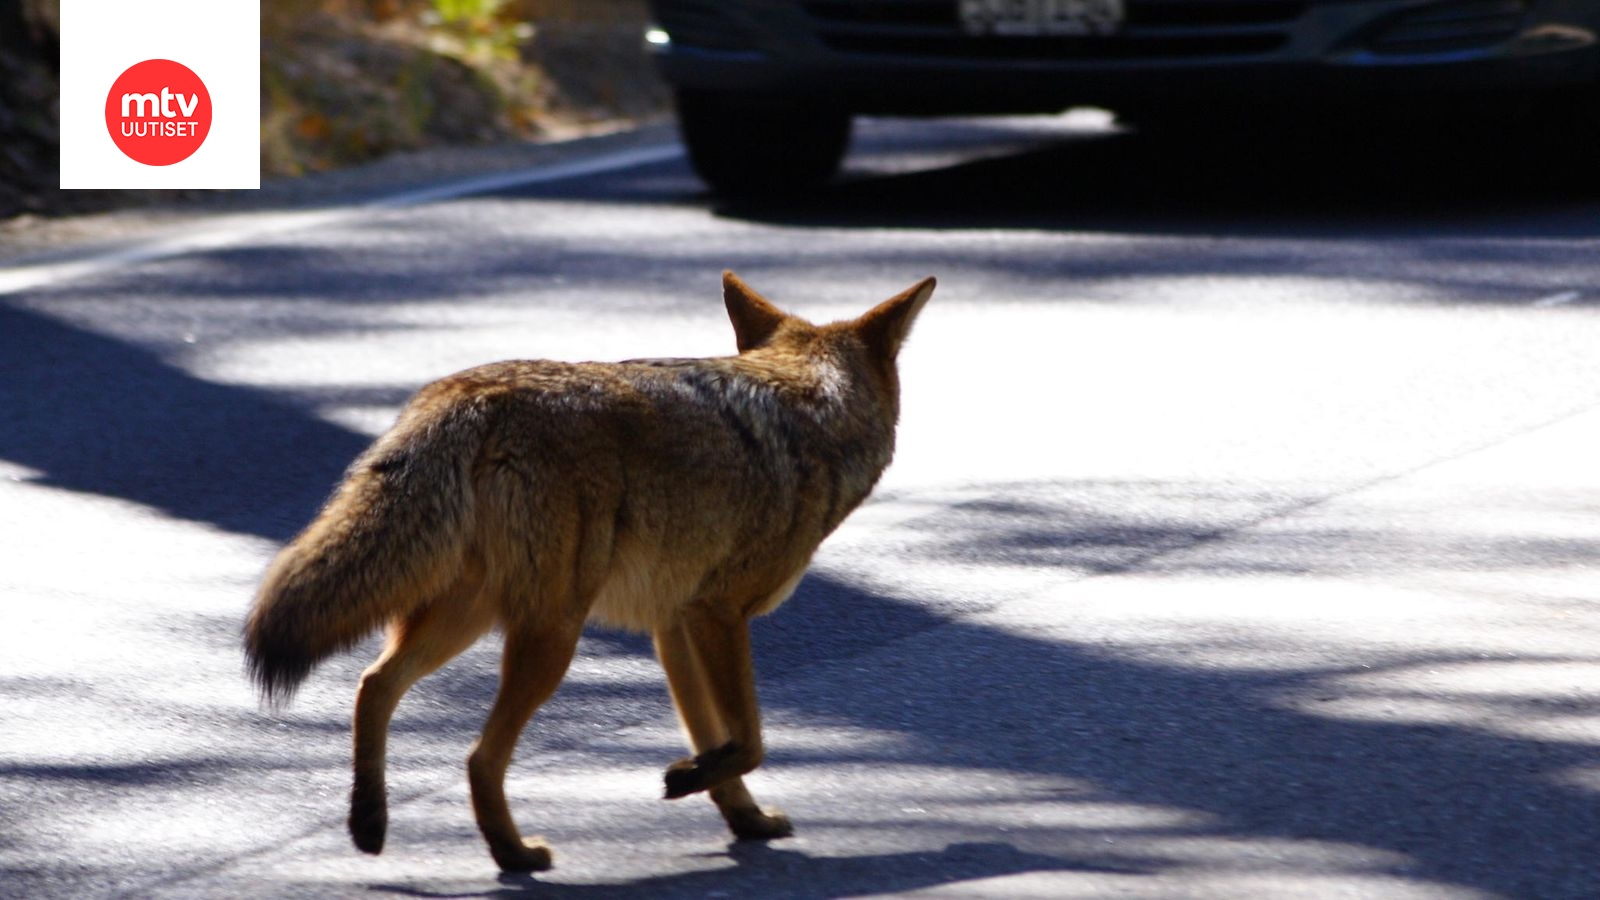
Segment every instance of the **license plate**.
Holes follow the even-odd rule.
[[[970,35],[1025,36],[1077,36],[1113,34],[1125,20],[1124,0],[958,0],[959,16],[964,30]]]

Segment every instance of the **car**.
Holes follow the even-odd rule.
[[[1447,97],[1573,95],[1593,101],[1600,78],[1600,0],[651,0],[654,25],[647,37],[660,71],[673,90],[682,136],[693,168],[718,192],[734,195],[799,190],[833,176],[846,153],[854,115],[959,115],[1057,112],[1079,104],[1108,108],[1133,121],[1181,120],[1211,109],[1250,109],[1261,103],[1304,109],[1317,100],[1365,97],[1433,103]]]

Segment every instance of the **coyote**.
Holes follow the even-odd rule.
[[[587,620],[650,634],[694,755],[665,769],[667,799],[706,791],[739,839],[771,839],[793,832],[785,815],[759,807],[741,780],[764,756],[747,622],[774,609],[794,591],[818,545],[869,493],[892,458],[898,403],[897,353],[936,282],[929,277],[853,320],[818,326],[781,311],[728,271],[722,289],[739,353],[731,357],[598,362],[510,361],[474,368],[424,386],[402,411],[395,425],[354,462],[321,513],[270,563],[243,630],[249,671],[267,702],[286,702],[317,663],[387,624],[386,648],[361,677],[353,718],[354,772],[348,830],[360,851],[380,853],[386,835],[385,748],[390,717],[407,689],[498,625],[505,635],[499,693],[466,763],[476,821],[497,864],[505,871],[546,870],[553,855],[543,840],[519,836],[502,785],[517,739],[533,713],[557,688]]]

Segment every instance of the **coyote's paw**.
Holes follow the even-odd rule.
[[[737,744],[731,742],[705,752],[691,759],[681,759],[668,766],[665,772],[665,799],[675,799],[708,789],[754,768],[755,762],[746,760],[743,752]]]
[[[705,770],[692,759],[687,758],[676,761],[665,770],[665,799],[676,799],[705,790],[710,786],[705,783]]]
[[[527,872],[548,870],[553,865],[553,852],[546,842],[539,838],[526,838],[514,845],[490,845],[490,852],[500,869],[505,872]]]
[[[352,791],[348,828],[354,845],[364,853],[380,854],[384,846],[387,824],[386,797],[381,789],[375,792],[362,790],[359,786]]]
[[[794,831],[792,823],[788,817],[776,809],[763,810],[754,807],[724,813],[725,819],[732,833],[740,840],[769,840],[792,836]]]

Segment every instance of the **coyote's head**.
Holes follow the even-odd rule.
[[[731,271],[723,272],[724,298],[740,354],[761,354],[780,358],[817,360],[824,357],[874,378],[887,392],[892,403],[898,395],[897,356],[917,315],[933,292],[936,280],[929,276],[856,318],[820,326],[781,311]]]

